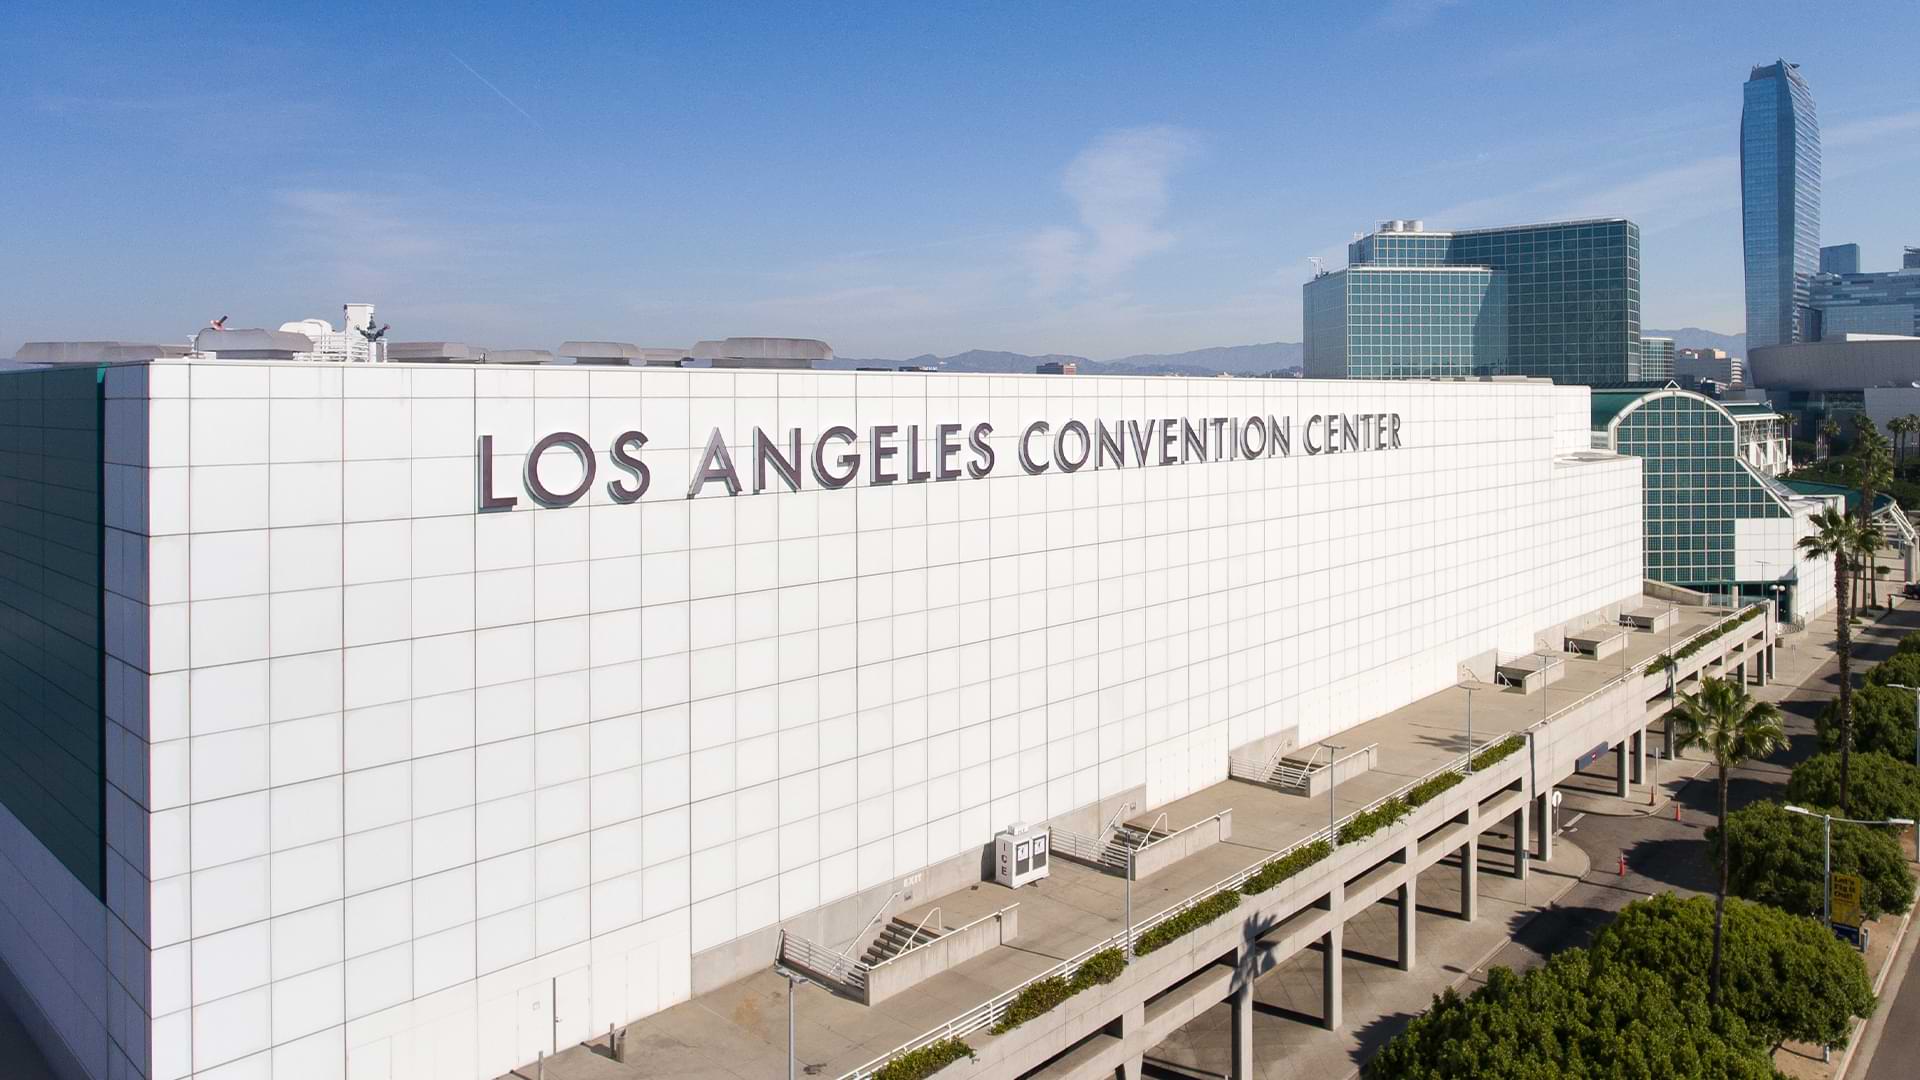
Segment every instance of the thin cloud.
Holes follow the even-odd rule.
[[[1053,295],[1080,286],[1103,289],[1148,256],[1172,247],[1178,238],[1160,224],[1167,208],[1169,176],[1192,154],[1196,140],[1189,132],[1166,125],[1116,131],[1103,136],[1074,158],[1063,174],[1062,187],[1076,207],[1080,228],[1053,227],[1034,235],[1022,246],[1037,295]]]
[[[1822,133],[1822,148],[1843,147],[1872,144],[1888,138],[1920,130],[1920,110],[1910,112],[1870,118],[1833,126]]]

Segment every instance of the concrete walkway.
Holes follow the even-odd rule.
[[[1452,862],[1430,868],[1419,876],[1417,916],[1418,965],[1411,974],[1396,970],[1397,912],[1390,903],[1375,904],[1345,923],[1343,980],[1347,1023],[1336,1032],[1321,1028],[1322,960],[1318,951],[1303,952],[1260,978],[1255,987],[1254,1040],[1257,1075],[1265,1080],[1348,1077],[1384,1044],[1430,1006],[1433,997],[1476,972],[1527,923],[1575,885],[1588,872],[1588,856],[1576,845],[1558,845],[1550,862],[1531,861],[1529,881],[1512,878],[1511,835],[1489,829],[1481,844],[1477,919],[1469,923],[1458,918],[1460,875]],[[1231,1006],[1223,1002],[1191,1022],[1148,1054],[1142,1076],[1164,1078],[1222,1077],[1229,1073]]]
[[[1350,750],[1378,743],[1378,767],[1337,785],[1329,798],[1306,799],[1259,785],[1227,780],[1163,807],[1174,830],[1232,808],[1233,838],[1182,860],[1132,888],[1135,919],[1144,918],[1205,890],[1265,856],[1325,827],[1331,815],[1351,813],[1458,758],[1467,748],[1468,687],[1472,688],[1473,743],[1484,745],[1588,696],[1667,648],[1669,635],[1635,632],[1626,651],[1601,661],[1566,656],[1564,677],[1530,696],[1488,684],[1454,686],[1342,733],[1337,740]],[[944,925],[957,926],[1013,902],[1019,902],[1019,938],[875,1006],[864,1006],[816,986],[801,987],[797,1000],[797,1054],[808,1075],[840,1076],[1124,929],[1125,883],[1117,877],[1056,857],[1051,880],[1014,891],[985,883],[894,914],[915,922],[938,904]],[[554,1079],[649,1076],[752,1080],[785,1073],[787,1040],[786,981],[772,972],[768,970],[645,1018],[628,1028],[624,1068],[580,1046],[564,1052],[546,1068]],[[1725,611],[1682,608],[1671,640],[1678,641],[1724,617]],[[1364,1027],[1367,1008],[1350,989],[1355,1008],[1347,1027]],[[1490,897],[1503,865],[1489,857],[1493,871],[1479,875]],[[1507,921],[1485,920],[1499,938],[1513,932]],[[1423,1007],[1432,989],[1413,990],[1408,1005]],[[1424,984],[1424,980],[1382,970],[1384,980]],[[1452,955],[1434,941],[1420,949],[1425,956]],[[1444,942],[1451,929],[1434,930]],[[1143,825],[1159,812],[1137,818]]]

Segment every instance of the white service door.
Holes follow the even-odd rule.
[[[554,980],[553,991],[554,1008],[553,1023],[553,1044],[548,1053],[553,1054],[587,1040],[593,1036],[591,1009],[591,983],[589,969],[581,968],[561,975]]]

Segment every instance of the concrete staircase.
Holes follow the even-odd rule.
[[[862,963],[871,967],[914,947],[937,939],[944,933],[941,927],[931,924],[921,928],[914,922],[895,917],[887,923],[862,956]]]

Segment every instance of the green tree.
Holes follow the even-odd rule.
[[[1860,753],[1879,752],[1905,762],[1914,761],[1915,721],[1915,696],[1913,691],[1875,684],[1871,681],[1853,694],[1853,717],[1852,730],[1853,748]],[[1838,751],[1839,733],[1835,719],[1837,705],[1830,703],[1816,718],[1816,728],[1823,751]],[[1837,805],[1837,796],[1829,802]],[[1884,663],[1874,671],[1885,669]]]
[[[1816,532],[1800,539],[1798,548],[1812,558],[1831,558],[1834,566],[1839,690],[1836,704],[1841,758],[1841,807],[1846,808],[1849,757],[1851,752],[1852,694],[1852,652],[1851,613],[1848,592],[1855,551],[1859,548],[1857,524],[1831,505],[1814,514],[1812,522]]]
[[[1877,493],[1884,490],[1893,481],[1893,459],[1887,439],[1879,431],[1868,414],[1860,413],[1855,416],[1855,443],[1853,456],[1861,498],[1857,513],[1862,529],[1859,539],[1863,551],[1857,565],[1866,568],[1863,578],[1868,607],[1878,607],[1878,583],[1874,572],[1881,537],[1873,520]]]
[[[1787,744],[1779,708],[1772,703],[1754,700],[1742,684],[1722,678],[1706,678],[1695,694],[1683,696],[1676,704],[1670,721],[1677,721],[1678,747],[1682,750],[1705,749],[1715,762],[1718,776],[1718,820],[1724,828],[1728,811],[1729,771],[1746,760],[1766,757]],[[1728,889],[1729,867],[1726,851],[1720,852],[1710,968],[1710,1004],[1719,1004],[1725,902]]]
[[[1920,652],[1902,649],[1872,669],[1866,677],[1867,684],[1880,686],[1920,686]]]
[[[1871,820],[1894,818],[1920,819],[1920,767],[1880,752],[1862,750],[1852,761],[1851,816]],[[1839,763],[1837,754],[1823,753],[1808,759],[1794,768],[1785,796],[1787,802],[1804,806],[1831,806],[1837,803]]]
[[[1851,1018],[1870,1014],[1876,1003],[1861,954],[1829,932],[1818,920],[1735,898],[1726,908],[1725,1005],[1770,1045],[1790,1039],[1819,1045],[1845,1045]],[[1682,899],[1670,893],[1628,904],[1611,924],[1599,929],[1589,949],[1596,967],[1630,964],[1650,969],[1668,978],[1680,996],[1707,996],[1708,943],[1715,909],[1704,897]]]
[[[1789,813],[1779,804],[1762,800],[1729,814],[1724,829],[1711,829],[1707,837],[1716,857],[1728,851],[1732,894],[1798,914],[1819,916],[1823,910],[1825,883],[1823,875],[1823,822],[1818,818]],[[1904,913],[1911,902],[1915,883],[1896,835],[1888,829],[1835,822],[1832,827],[1832,871],[1856,874],[1863,878],[1862,905],[1870,919],[1886,912]]]
[[[1586,1078],[1658,1077],[1745,1080],[1774,1080],[1775,1074],[1764,1043],[1730,1010],[1711,1008],[1703,997],[1678,991],[1661,973],[1632,965],[1596,966],[1585,950],[1573,948],[1554,955],[1545,966],[1521,976],[1501,966],[1489,970],[1487,984],[1465,997],[1450,988],[1436,998],[1429,1010],[1383,1047],[1364,1068],[1368,1080],[1582,1080]]]

